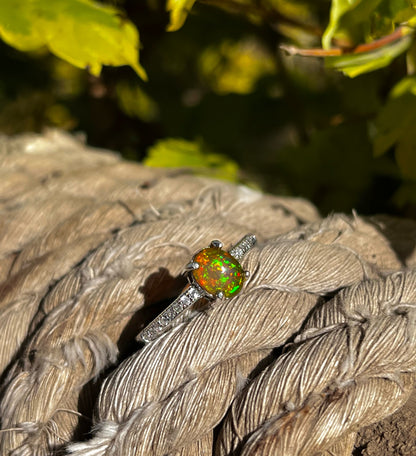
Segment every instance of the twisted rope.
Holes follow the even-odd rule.
[[[319,221],[315,208],[302,200],[266,196],[249,189],[177,173],[152,170],[121,162],[115,155],[93,152],[71,137],[51,132],[42,136],[0,138],[0,195],[4,195],[2,206],[0,265],[0,358],[2,369],[0,453],[14,456],[53,455],[66,451],[76,455],[198,455],[265,454],[350,456],[359,429],[392,413],[405,403],[415,385],[415,272],[410,267],[414,265],[414,225],[407,225],[396,252],[386,234],[392,231],[392,219],[364,220],[358,217],[334,216]],[[248,232],[255,232],[260,242],[245,258],[244,267],[253,273],[241,294],[231,300],[198,307],[183,321],[154,342],[141,349],[134,337],[185,285],[181,272],[193,253],[218,236],[227,247]],[[90,416],[97,396],[93,436],[76,443],[91,427]]]

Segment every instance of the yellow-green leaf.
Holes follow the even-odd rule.
[[[149,122],[156,121],[159,114],[158,104],[138,85],[133,85],[123,81],[116,85],[116,92],[119,105],[123,112],[132,117],[136,117],[145,122]]]
[[[365,42],[369,42],[387,35],[393,32],[396,27],[405,23],[412,28],[412,21],[416,13],[414,5],[408,0],[332,0],[331,4],[330,19],[329,23],[323,35],[322,44],[325,49],[331,48],[332,40],[337,40],[347,46],[354,46]]]
[[[170,21],[167,28],[168,31],[175,31],[181,28],[184,23],[186,19],[188,14],[196,0],[168,0],[167,3],[166,8],[170,15]]]
[[[411,93],[411,94],[416,96],[416,75],[412,75],[405,77],[398,82],[393,88],[390,93],[390,98],[395,99],[393,98],[398,98],[407,93]]]
[[[328,25],[323,35],[322,40],[322,44],[324,49],[329,49],[331,46],[331,42],[335,35],[340,33],[342,30],[341,20],[346,16],[346,14],[354,10],[361,4],[363,0],[332,0],[330,14],[330,20]],[[370,0],[373,2],[378,0]]]
[[[346,54],[342,56],[330,57],[326,58],[325,63],[328,68],[334,68],[339,70],[349,77],[355,77],[361,74],[375,70],[386,66],[392,62],[397,57],[408,49],[411,44],[413,36],[409,30],[409,34],[405,35],[400,39],[391,44],[377,49],[371,52],[352,54]]]
[[[155,145],[149,148],[147,157],[144,161],[145,166],[160,167],[177,167],[190,169],[197,174],[209,176],[232,181],[236,181],[238,176],[238,165],[233,161],[223,155],[210,152],[199,142],[188,141],[183,139],[170,138],[158,141]]]
[[[78,67],[88,69],[93,75],[99,75],[102,65],[120,66],[129,64],[141,78],[146,79],[146,73],[138,61],[140,44],[138,31],[134,25],[122,16],[120,11],[111,6],[99,4],[89,0],[0,0],[0,37],[8,44],[22,51],[35,50],[45,45],[52,53]]]

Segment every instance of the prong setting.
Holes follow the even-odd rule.
[[[210,247],[215,248],[217,248],[222,249],[223,245],[223,243],[221,241],[217,240],[212,240],[210,246]]]
[[[223,245],[220,240],[213,240],[208,248],[202,250],[193,256],[192,261],[187,264],[185,269],[188,273],[189,284],[177,299],[154,320],[141,331],[138,338],[147,343],[154,340],[170,326],[173,320],[186,309],[201,299],[213,300],[217,299],[224,300],[240,292],[244,282],[250,275],[249,271],[245,271],[239,262],[247,252],[254,246],[256,239],[255,235],[249,234],[244,237],[227,252],[222,249]]]
[[[190,271],[192,271],[197,269],[201,266],[196,262],[195,262],[191,261],[193,262],[188,263],[185,268],[185,270]]]

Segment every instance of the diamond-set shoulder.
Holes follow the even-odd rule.
[[[194,255],[192,262],[188,266],[190,283],[176,300],[172,302],[162,313],[140,332],[138,338],[145,342],[149,342],[155,339],[166,330],[170,323],[186,309],[202,298],[212,300],[218,298],[222,299],[231,297],[239,293],[245,280],[249,275],[248,271],[244,271],[239,262],[243,257],[256,243],[256,237],[250,233],[242,239],[228,252],[222,250],[222,243],[217,240],[212,241],[210,247],[203,249]]]

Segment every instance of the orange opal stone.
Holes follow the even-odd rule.
[[[230,297],[236,294],[240,291],[245,278],[245,274],[239,262],[228,253],[219,248],[214,247],[210,247],[202,250],[194,256],[193,261],[199,264],[199,268],[192,272],[195,281],[206,291],[210,294],[216,296],[219,292],[223,293],[226,298]]]

